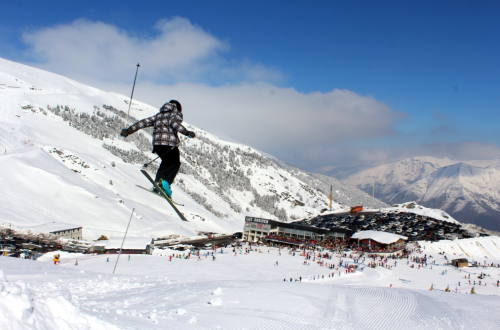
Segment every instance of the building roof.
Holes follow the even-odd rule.
[[[371,230],[366,230],[368,231],[361,231],[354,234],[351,238],[354,239],[369,239],[378,242],[378,243],[389,244],[397,242],[399,239],[406,240],[407,240],[407,237],[391,233],[384,232]]]
[[[51,222],[53,223],[48,223],[32,227],[30,228],[32,229],[39,232],[43,232],[50,233],[57,232],[74,229],[82,228],[82,226],[67,223],[55,222]]]
[[[124,242],[123,249],[134,250],[141,250],[146,249],[147,245],[152,242],[152,238],[148,237],[127,237]],[[124,237],[118,237],[112,238],[112,237],[107,240],[103,240],[97,241],[94,245],[95,248],[100,247],[107,249],[120,249]]]
[[[355,231],[345,228],[340,228],[336,227],[330,228],[319,228],[312,226],[302,224],[295,222],[290,222],[288,223],[274,220],[252,217],[246,216],[245,219],[246,222],[250,222],[267,224],[271,224],[271,226],[276,226],[282,228],[295,229],[299,230],[308,231],[319,234],[342,233],[346,235],[350,235]]]

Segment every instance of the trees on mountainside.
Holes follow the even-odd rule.
[[[222,146],[202,136],[197,136],[202,142],[202,147],[185,144],[181,150],[181,155],[187,163],[182,166],[180,172],[193,177],[221,198],[235,213],[242,213],[242,207],[231,199],[233,190],[243,192],[251,192],[254,196],[252,204],[282,220],[287,220],[286,210],[275,205],[281,201],[277,195],[260,195],[251,184],[250,177],[253,173],[250,168],[244,171],[242,167],[263,168],[274,165],[272,161],[254,152]],[[128,117],[126,113],[110,106],[103,105],[104,111],[95,105],[93,113],[79,112],[66,106],[50,107],[48,104],[47,109],[69,123],[68,125],[96,139],[123,139],[120,135],[121,131],[128,123],[138,121],[133,117]],[[144,153],[152,151],[151,139],[141,132],[127,137],[124,141],[134,143],[138,150],[132,149],[126,150],[105,142],[101,146],[127,163],[136,164],[144,164],[150,161],[150,157]],[[184,190],[198,203],[218,217],[228,217],[228,215],[214,209],[205,198],[182,183],[178,185]],[[147,169],[155,173],[159,165],[154,162]],[[147,128],[144,132],[152,134],[152,128]]]

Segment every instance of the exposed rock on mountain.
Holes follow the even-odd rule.
[[[427,207],[442,209],[449,213],[460,222],[476,224],[487,229],[500,230],[500,169],[498,160],[460,162],[447,159],[439,159],[431,157],[414,157],[384,164],[363,167],[352,169],[338,169],[327,173],[347,183],[351,184],[369,193],[375,192],[376,197],[390,204],[402,203],[409,201],[415,201]]]

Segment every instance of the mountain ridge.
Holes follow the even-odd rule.
[[[330,173],[342,181],[353,185],[367,192],[375,191],[375,196],[391,205],[413,200],[426,207],[443,209],[461,222],[472,223],[489,229],[500,230],[500,179],[499,160],[454,161],[446,158],[442,159],[428,156],[429,157],[412,157],[377,165],[359,167],[351,171],[345,170]]]

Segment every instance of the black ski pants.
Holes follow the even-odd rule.
[[[159,155],[162,161],[156,175],[155,181],[158,182],[160,178],[167,181],[171,186],[180,168],[180,155],[178,147],[165,146],[159,145],[155,145],[153,148],[153,152]]]

